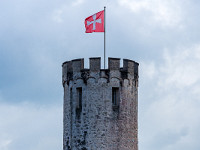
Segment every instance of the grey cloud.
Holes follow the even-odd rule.
[[[29,103],[10,105],[1,102],[0,105],[1,118],[0,119],[0,133],[1,131],[0,140],[0,149],[5,150],[11,150],[22,149],[31,150],[35,149],[40,150],[47,149],[52,150],[57,149],[61,149],[62,141],[62,106],[50,106],[52,105],[44,106],[40,106]]]

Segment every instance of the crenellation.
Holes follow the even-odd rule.
[[[127,71],[129,74],[133,75],[134,73],[134,61],[126,59],[124,59],[123,62],[123,70]]]
[[[134,78],[137,79],[139,78],[139,71],[138,66],[139,68],[139,63],[135,62],[134,65]]]
[[[101,58],[99,57],[92,57],[91,59],[90,57],[89,68],[90,69],[84,69],[84,60],[83,58],[79,59],[75,59],[71,61],[67,61],[63,63],[62,68],[63,66],[63,85],[66,81],[68,85],[70,80],[75,80],[79,78],[81,78],[83,79],[85,84],[87,84],[87,80],[90,78],[95,78],[97,82],[97,78],[105,78],[109,81],[108,82],[114,77],[115,78],[122,78],[123,80],[126,79],[131,78],[133,77],[136,81],[138,77],[138,68],[139,64],[136,62],[131,60],[125,59],[123,59],[123,66],[124,67],[120,68],[120,58],[113,58],[109,57],[108,60],[108,69],[101,69]]]
[[[64,62],[62,66],[62,79],[63,87],[64,85],[67,80],[67,65],[68,61],[66,62]]]
[[[120,70],[120,58],[113,58],[109,57],[108,60],[108,68],[110,71],[115,70]]]
[[[68,61],[67,64],[67,72],[73,72],[72,61]]]
[[[122,71],[123,69],[123,73],[125,71],[131,75],[132,77],[134,74],[134,79],[136,79],[137,81],[138,75],[138,69],[139,63],[136,62],[128,59],[124,59],[123,62],[123,66],[124,64]]]
[[[73,61],[72,59],[72,64],[73,72],[80,72],[83,68],[84,70],[84,59],[74,59]]]
[[[93,72],[99,72],[101,68],[101,58],[99,57],[95,57],[88,59],[90,60],[89,65],[90,63],[90,71]]]

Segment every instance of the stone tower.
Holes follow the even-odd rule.
[[[123,67],[120,68],[120,58],[108,58],[108,69],[101,69],[101,58],[90,58],[89,69],[84,69],[84,59],[77,59],[64,62],[62,66],[63,70],[62,78],[64,90],[64,118],[63,122],[64,126],[63,141],[63,150],[138,150],[138,68],[139,64],[134,61],[126,59],[123,60]]]

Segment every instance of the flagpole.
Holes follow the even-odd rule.
[[[106,14],[105,16],[106,11],[106,7],[104,5],[104,70],[105,68],[106,57],[105,59],[106,55],[105,52],[106,54],[106,27],[105,29],[106,23],[105,25],[106,21]]]

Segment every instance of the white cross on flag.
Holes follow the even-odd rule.
[[[104,10],[101,11],[93,15],[86,18],[85,21],[85,25],[86,31],[85,31],[86,33],[99,32],[104,32]]]

